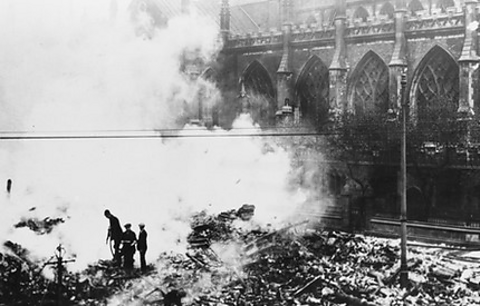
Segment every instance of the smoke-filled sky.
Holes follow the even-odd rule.
[[[144,222],[149,233],[149,260],[165,250],[182,250],[189,230],[188,219],[192,212],[206,209],[212,212],[238,208],[246,202],[256,205],[255,222],[262,224],[283,220],[305,201],[307,191],[287,185],[292,172],[288,152],[274,145],[267,146],[262,138],[234,137],[187,137],[171,139],[160,138],[120,139],[66,139],[0,140],[0,191],[4,192],[0,204],[0,241],[11,240],[24,246],[39,260],[50,257],[60,242],[78,261],[69,267],[83,268],[88,263],[110,256],[105,240],[108,221],[102,214],[106,207],[124,223],[132,223],[137,232],[137,223]],[[145,40],[135,35],[127,13],[128,0],[118,1],[118,12],[112,15],[110,0],[2,0],[0,8],[0,132],[47,132],[51,134],[90,133],[97,131],[150,131],[172,127],[184,102],[191,103],[197,87],[186,79],[179,71],[181,55],[184,50],[196,50],[208,61],[219,49],[217,26],[192,14],[172,19],[166,28],[156,32],[153,39]],[[47,217],[65,219],[51,234],[39,236],[27,229],[12,226],[25,218],[40,218]],[[254,128],[254,123],[246,116],[235,123]],[[13,182],[10,195],[5,192],[8,178]]]

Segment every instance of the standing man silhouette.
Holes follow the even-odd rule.
[[[124,225],[125,229],[122,239],[122,249],[121,253],[123,257],[123,265],[125,270],[129,275],[133,271],[134,265],[134,255],[136,250],[135,245],[137,241],[135,233],[131,229],[131,225],[132,224],[128,223]]]
[[[140,261],[141,269],[142,273],[145,273],[147,268],[146,265],[146,261],[145,256],[147,249],[147,233],[145,229],[145,224],[141,223],[139,225],[139,235],[137,244],[137,248],[139,252],[140,256]]]
[[[106,242],[108,243],[109,238],[113,243],[113,259],[116,264],[120,264],[121,259],[120,250],[120,246],[123,234],[123,232],[118,218],[113,215],[107,208],[104,212],[105,217],[110,220],[109,221],[109,226],[107,234]]]

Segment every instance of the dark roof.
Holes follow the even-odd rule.
[[[254,32],[259,30],[259,25],[249,14],[243,7],[239,6],[233,6],[230,8],[231,18],[230,25],[232,34],[239,33],[243,33]]]
[[[240,34],[252,32],[256,32],[261,29],[267,31],[273,28],[279,28],[280,22],[280,2],[277,0],[230,0],[230,29],[233,34]],[[157,20],[159,25],[164,24],[164,21],[169,19],[182,13],[182,0],[132,0],[132,3],[145,2],[153,17]],[[204,16],[216,22],[220,28],[220,13],[222,0],[190,0],[191,9]],[[320,8],[331,8],[335,4],[336,0],[294,0],[297,6],[297,17],[305,21],[311,13]],[[347,0],[347,3],[352,3],[359,0]],[[381,0],[378,2],[387,2],[387,0]]]
[[[132,0],[131,7],[133,8],[141,2],[145,3],[150,13],[154,19],[157,19],[157,24],[164,24],[164,21],[179,15],[182,13],[181,0]],[[230,12],[230,27],[233,34],[258,31],[259,27],[253,17],[249,15],[248,8],[236,5],[231,5]],[[190,0],[191,9],[198,13],[199,15],[204,16],[216,22],[219,28],[220,26],[220,22],[221,0]],[[237,0],[237,2],[243,3],[247,0]],[[258,2],[258,0],[254,1],[250,0],[249,2]]]

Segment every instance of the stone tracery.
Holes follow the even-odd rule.
[[[260,62],[255,60],[248,67],[244,72],[242,80],[247,96],[249,96],[252,115],[256,121],[263,121],[271,119],[274,112],[276,104],[274,102],[275,92],[271,78],[267,70]]]
[[[329,86],[328,69],[318,56],[312,56],[305,65],[299,77],[296,88],[296,94],[299,101],[300,110],[302,117],[317,124],[321,124],[326,120],[328,113],[328,92]]]
[[[441,112],[445,112],[452,113],[456,111],[458,107],[459,87],[459,67],[455,60],[441,47],[435,45],[427,54],[417,69],[417,77],[414,81],[413,96],[414,102],[413,104],[415,117],[420,121],[429,121],[433,120],[432,116],[437,116]]]
[[[389,78],[388,68],[382,59],[374,52],[370,50],[363,58],[357,66],[353,76],[353,82],[351,90],[351,97],[354,110],[357,115],[364,115],[376,113],[386,113],[388,106],[389,94],[388,90]]]

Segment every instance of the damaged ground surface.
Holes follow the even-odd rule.
[[[58,285],[53,281],[43,278],[41,271],[46,267],[31,262],[28,258],[28,251],[12,242],[8,242],[1,256],[0,275],[0,305],[57,305],[62,298],[62,305],[181,305],[288,305],[480,305],[480,263],[463,256],[464,252],[436,246],[414,245],[409,246],[408,260],[410,285],[407,289],[399,287],[399,241],[337,232],[311,229],[306,222],[300,222],[275,230],[267,228],[252,228],[247,226],[254,210],[254,206],[244,206],[240,209],[213,215],[202,212],[195,215],[191,221],[192,232],[187,238],[189,245],[187,252],[182,254],[166,253],[161,255],[155,267],[151,266],[147,274],[134,273],[129,276],[108,260],[96,262],[80,273],[64,273],[62,290],[58,292]]]

